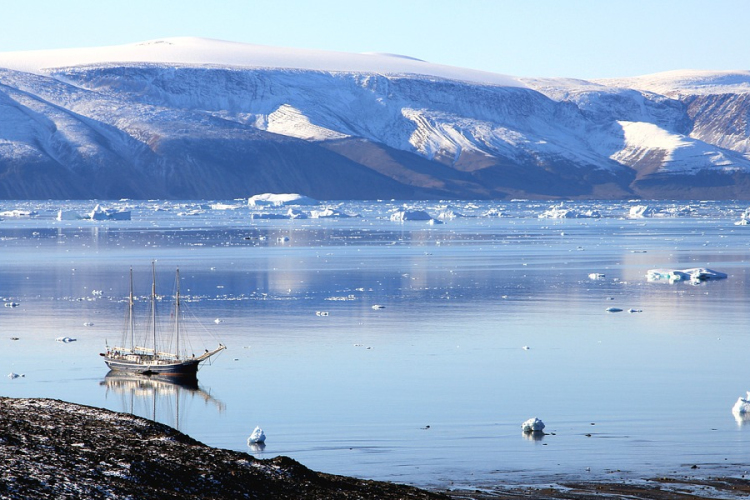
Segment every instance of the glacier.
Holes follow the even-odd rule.
[[[296,193],[314,199],[750,199],[750,71],[680,71],[640,77],[589,81],[566,78],[524,78],[445,66],[391,54],[356,54],[277,48],[188,37],[164,39],[113,47],[0,53],[0,199],[235,199],[266,193]]]

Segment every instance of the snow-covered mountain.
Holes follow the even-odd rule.
[[[0,53],[0,198],[236,198],[266,192],[297,192],[319,199],[428,198],[750,198],[750,72],[676,72],[617,80],[527,79],[432,64],[411,58],[386,54],[351,54],[276,48],[192,38],[174,38],[116,47],[9,53]]]

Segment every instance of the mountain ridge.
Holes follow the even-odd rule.
[[[750,199],[750,89],[750,72],[673,72],[630,79],[596,80],[521,78],[437,65],[399,55],[330,53],[273,48],[193,38],[175,38],[109,48],[0,54],[0,198],[237,198],[265,192],[297,192],[319,199],[434,198],[681,198]],[[296,64],[314,54],[318,59]]]

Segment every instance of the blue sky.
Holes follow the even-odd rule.
[[[212,2],[191,0],[11,0],[2,3],[3,28],[0,32],[0,51],[7,51],[116,45],[172,36],[197,36],[266,45],[354,52],[384,52],[408,55],[433,62],[519,76],[577,77],[582,78],[632,76],[677,69],[750,69],[750,39],[747,24],[750,0],[398,0],[216,0]]]

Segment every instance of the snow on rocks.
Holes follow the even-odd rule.
[[[525,433],[532,433],[543,432],[545,425],[542,420],[535,417],[530,419],[522,423],[522,431]]]
[[[266,436],[263,430],[257,425],[247,440],[248,445],[255,444],[261,444],[265,442]]]
[[[319,205],[318,201],[308,197],[296,193],[284,194],[265,193],[265,194],[254,195],[248,199],[248,206],[251,207],[276,206],[274,207],[293,205]]]

